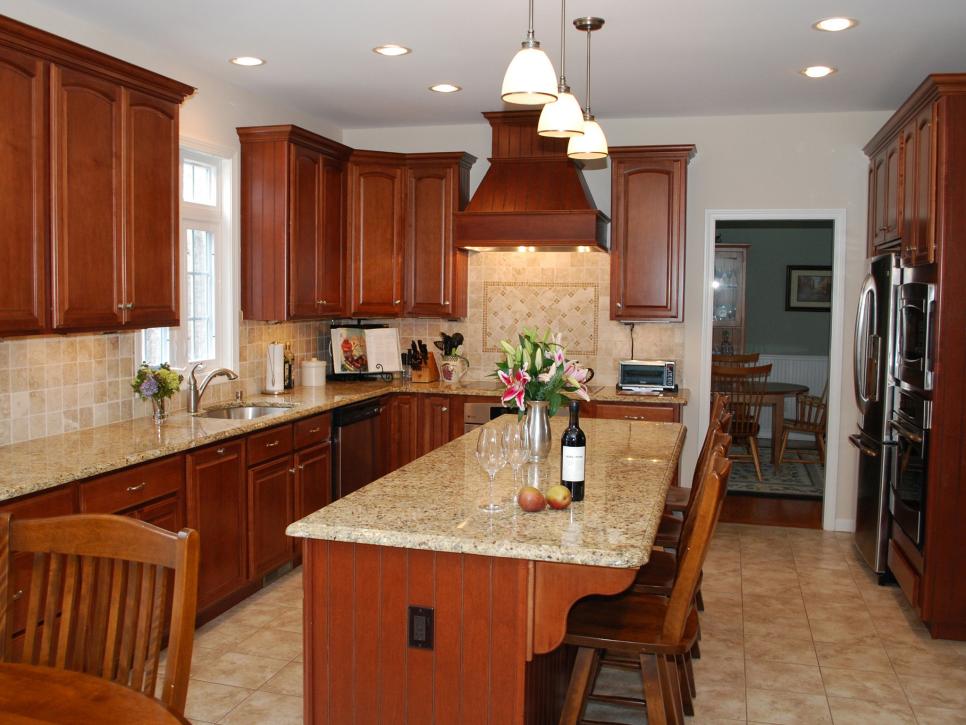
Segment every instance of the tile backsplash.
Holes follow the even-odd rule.
[[[462,332],[465,338],[463,351],[471,363],[467,379],[484,379],[500,357],[498,339],[510,337],[525,326],[561,332],[570,355],[596,370],[595,383],[610,385],[616,383],[617,361],[631,355],[630,327],[609,320],[610,264],[608,255],[600,253],[548,253],[491,252],[471,254],[469,262],[468,318],[457,321],[430,319],[374,320],[399,328],[401,347],[418,338],[430,344],[441,332]],[[129,384],[139,357],[137,332],[44,337],[0,341],[0,445],[78,430],[149,415],[150,405],[134,398]],[[290,342],[296,357],[296,375],[301,361],[312,356],[322,357],[321,343],[328,330],[328,322],[295,322],[275,324],[241,321],[239,331],[239,381],[212,385],[205,395],[205,404],[230,400],[238,389],[250,396],[262,390],[266,347],[272,341]],[[684,325],[652,323],[635,325],[635,353],[637,357],[682,360]],[[170,409],[176,411],[186,408],[186,389],[173,399]]]

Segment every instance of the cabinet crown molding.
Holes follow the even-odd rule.
[[[895,112],[863,149],[866,155],[871,157],[883,148],[904,126],[928,104],[942,96],[966,94],[966,73],[938,73],[928,75],[914,92]]]
[[[354,150],[345,145],[293,124],[278,124],[280,125],[235,128],[240,140],[247,143],[270,142],[290,142],[309,147],[325,155],[340,160],[347,160]]]

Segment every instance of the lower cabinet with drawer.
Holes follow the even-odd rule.
[[[680,420],[680,406],[674,405],[610,403],[595,403],[589,412],[591,417],[603,419],[657,422],[676,422]]]
[[[102,476],[82,482],[78,488],[79,509],[81,513],[103,513],[128,515],[176,532],[184,526],[184,502],[182,493],[184,489],[185,461],[183,455],[175,455]]]

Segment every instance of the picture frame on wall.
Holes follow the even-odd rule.
[[[803,311],[826,312],[831,311],[832,287],[832,266],[811,266],[789,265],[786,268],[786,311]]]

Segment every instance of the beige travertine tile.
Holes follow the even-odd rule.
[[[912,708],[931,707],[944,708],[958,710],[966,710],[966,687],[961,680],[937,676],[919,677],[898,673],[898,678]]]
[[[759,690],[749,688],[747,692],[747,711],[749,722],[769,723],[775,725],[808,725],[828,723],[832,722],[826,695],[808,694],[770,690]]]
[[[779,635],[765,636],[747,635],[745,639],[745,653],[747,658],[762,661],[780,662],[803,665],[818,665],[814,644],[810,639],[800,639]]]
[[[738,688],[713,684],[709,685],[699,684],[700,690],[699,697],[694,700],[695,717],[692,722],[708,723],[733,720],[744,721],[746,714],[746,692],[744,688]]]
[[[259,688],[261,690],[276,693],[301,697],[303,694],[303,687],[304,667],[302,663],[294,662],[286,665],[280,672]]]
[[[273,628],[266,628],[258,631],[252,636],[233,645],[232,650],[238,652],[283,660],[290,661],[302,651],[302,638],[301,634]]]
[[[303,721],[303,698],[261,691],[254,693],[231,711],[219,722],[225,725],[301,725]]]
[[[825,690],[821,674],[818,667],[813,665],[804,665],[773,661],[756,660],[748,656],[746,660],[746,669],[747,685],[749,689],[774,690],[807,694],[824,694]]]
[[[185,709],[185,716],[194,721],[216,722],[251,694],[252,690],[232,686],[192,679],[189,684],[187,699]]]
[[[893,672],[892,665],[886,652],[876,637],[848,640],[840,642],[815,642],[815,647],[820,666],[842,668],[876,672]]]
[[[287,664],[285,660],[230,651],[214,654],[192,664],[192,677],[209,682],[253,689],[257,689],[282,669]]]
[[[245,625],[229,613],[210,621],[195,632],[195,645],[219,651],[226,651],[238,642],[246,640],[258,632],[259,628]]]
[[[951,709],[932,707],[914,707],[913,710],[919,725],[963,725],[966,721],[966,709],[959,709],[955,710]]]
[[[850,699],[830,696],[828,700],[833,720],[836,725],[868,725],[873,723],[877,725],[916,725],[916,720],[908,705],[903,702],[876,702],[858,699]]]
[[[874,672],[861,670],[826,667],[822,667],[821,671],[827,696],[866,700],[883,703],[892,702],[906,703],[905,695],[894,672]]]

